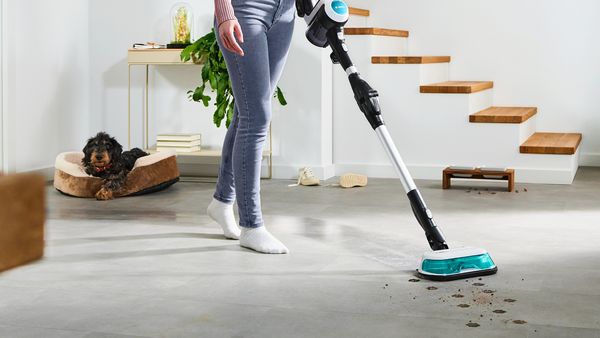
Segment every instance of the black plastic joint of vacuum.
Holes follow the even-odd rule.
[[[425,203],[418,190],[415,189],[410,191],[407,195],[410,201],[413,212],[426,234],[427,239],[432,250],[436,251],[441,250],[449,249],[445,239],[436,224],[431,213]]]
[[[381,115],[381,111],[379,103],[378,92],[369,85],[366,81],[362,79],[358,73],[353,73],[348,76],[357,104],[358,102],[359,107],[374,130],[383,125],[384,123]]]
[[[340,64],[340,60],[335,53],[336,52],[332,52],[330,55],[330,58],[333,64]]]

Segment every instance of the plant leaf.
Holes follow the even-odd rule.
[[[211,102],[211,97],[209,96],[204,95],[202,98],[202,101],[205,107],[208,107],[209,105],[210,100]]]
[[[199,86],[201,87],[197,87],[195,91],[193,92],[192,99],[197,102],[201,101],[203,94],[204,90],[204,86]]]
[[[209,75],[209,79],[210,85],[213,90],[217,90],[218,89],[217,78],[217,73],[214,72],[210,72]]]
[[[235,101],[232,99],[230,103],[228,105],[227,112],[226,127],[229,128],[233,117],[234,111]]]
[[[202,82],[205,83],[208,81],[210,70],[210,66],[209,68],[208,63],[206,63],[203,67],[201,72]]]
[[[288,104],[282,91],[279,86],[277,86],[276,93],[276,95],[280,104],[283,106],[285,106]]]

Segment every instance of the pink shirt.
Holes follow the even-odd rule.
[[[235,15],[234,10],[231,4],[231,0],[215,0],[215,14],[217,21],[218,25],[219,25],[226,21],[236,19]]]

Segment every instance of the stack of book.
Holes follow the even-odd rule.
[[[163,151],[174,150],[179,153],[188,153],[197,152],[201,150],[201,134],[189,133],[173,133],[169,134],[159,134],[157,137],[157,151]]]

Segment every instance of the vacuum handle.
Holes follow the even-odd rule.
[[[425,233],[430,246],[433,251],[448,249],[447,243],[440,229],[436,224],[434,220],[431,212],[427,207],[411,176],[396,147],[385,125],[381,125],[375,130],[393,165],[400,177],[401,182],[409,200],[414,214]]]
[[[335,57],[336,61],[338,61],[344,70],[348,73],[350,68],[351,70],[354,66],[349,55],[347,46],[344,38],[343,27],[335,27],[326,32],[326,36],[329,44],[332,50]]]
[[[337,27],[327,32],[327,40],[333,51],[332,56],[333,62],[338,61],[347,74],[356,100],[361,110],[375,131],[400,177],[401,182],[405,190],[410,201],[413,212],[419,223],[425,232],[429,244],[432,250],[443,250],[449,248],[443,235],[433,219],[432,213],[427,207],[417,188],[415,183],[400,155],[382,119],[378,96],[378,92],[371,87],[366,81],[361,78],[348,53],[348,48],[344,42],[343,27]]]

